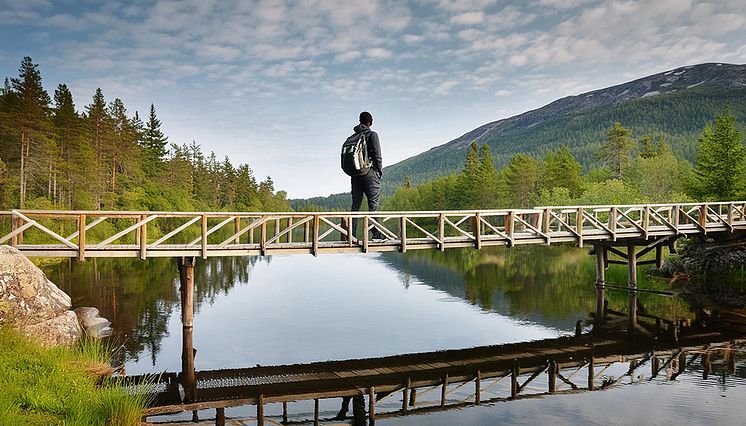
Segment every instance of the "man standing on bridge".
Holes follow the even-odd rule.
[[[359,116],[359,124],[353,129],[356,134],[366,132],[366,136],[368,155],[372,164],[367,174],[359,176],[355,176],[351,177],[351,188],[352,202],[351,211],[359,211],[362,202],[363,194],[365,194],[368,204],[368,210],[372,212],[378,210],[380,198],[382,171],[382,160],[381,149],[378,134],[370,129],[373,123],[373,116],[367,111],[362,111]],[[373,239],[384,239],[383,234],[375,228],[372,233]],[[353,235],[357,236],[357,219],[352,219],[352,229]]]

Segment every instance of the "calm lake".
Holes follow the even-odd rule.
[[[573,335],[578,319],[588,324],[595,305],[595,264],[587,249],[564,247],[521,247],[479,250],[427,251],[405,254],[303,255],[198,260],[195,271],[196,295],[193,338],[196,370],[203,370],[348,359],[511,343]],[[609,424],[746,424],[746,357],[738,354],[735,373],[718,368],[704,380],[700,364],[695,362],[673,381],[663,377],[626,382],[603,391],[544,396],[537,398],[471,406],[462,409],[378,420],[378,425]],[[92,259],[82,263],[73,261],[44,268],[50,279],[71,295],[74,306],[96,306],[113,324],[118,361],[124,364],[128,375],[180,370],[182,347],[178,270],[174,259],[129,260],[125,259]],[[640,303],[648,313],[668,319],[695,318],[689,303],[679,297],[647,293],[639,295]],[[610,310],[626,311],[627,292],[607,290]],[[626,286],[626,267],[613,265],[607,273],[607,283]],[[668,290],[668,282],[641,276],[640,287]],[[322,417],[332,417],[339,408],[339,400],[322,400]],[[228,417],[255,416],[255,406],[226,409]],[[306,419],[314,406],[301,403],[291,405],[296,415]],[[160,420],[191,420],[191,413],[156,419]],[[266,415],[277,415],[277,407],[268,407]],[[204,412],[204,418],[214,417],[214,410]]]

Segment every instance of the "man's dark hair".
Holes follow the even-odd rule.
[[[372,117],[371,113],[367,112],[368,111],[364,111],[360,113],[359,119],[360,123],[368,125],[372,124],[373,117]]]

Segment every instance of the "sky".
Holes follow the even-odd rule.
[[[260,0],[106,1],[80,0],[0,0],[0,77],[17,77],[21,58],[29,55],[38,66],[50,95],[60,82],[68,85],[81,113],[99,87],[108,102],[120,97],[130,113],[146,117],[152,102],[170,143],[181,145],[194,141],[219,158],[229,157],[234,165],[248,163],[259,181],[270,175],[277,189],[286,191],[291,199],[349,191],[350,179],[340,170],[339,155],[342,142],[350,135],[361,111],[371,111],[381,142],[384,165],[390,165],[444,143],[486,123],[535,109],[562,97],[575,95],[683,66],[706,62],[746,63],[746,0],[615,0],[416,0],[406,1]]]

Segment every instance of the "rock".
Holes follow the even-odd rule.
[[[79,338],[82,332],[76,316],[70,309],[71,305],[70,297],[47,279],[43,272],[15,248],[0,245],[0,324],[8,323],[46,345],[72,344]]]
[[[70,346],[76,343],[80,338],[82,334],[82,330],[78,322],[77,317],[74,312],[68,310],[61,315],[45,321],[35,324],[23,326],[19,329],[26,335],[39,341],[47,346],[56,346],[63,345]]]
[[[78,319],[84,328],[86,323],[96,318],[100,317],[99,310],[94,307],[79,307],[73,310],[78,318]]]
[[[108,336],[112,334],[111,322],[99,315],[99,309],[92,307],[79,307],[74,310],[83,329],[85,331],[86,335],[95,338],[100,338]]]

